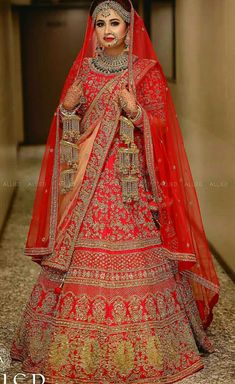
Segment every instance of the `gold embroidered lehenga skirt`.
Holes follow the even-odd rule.
[[[160,232],[155,223],[149,208],[144,179],[146,168],[144,152],[143,136],[139,134],[135,137],[140,152],[139,201],[129,204],[123,203],[120,182],[117,170],[117,155],[120,144],[119,137],[115,137],[92,200],[88,208],[76,241],[76,246],[70,267],[60,294],[56,293],[55,288],[62,277],[61,273],[50,267],[43,267],[26,306],[11,349],[11,356],[23,362],[22,369],[27,372],[42,373],[46,379],[46,383],[70,384],[103,384],[140,383],[145,384],[178,381],[203,367],[199,351],[208,350],[211,345],[203,330],[189,281],[177,273],[177,263],[164,248],[161,242]]]

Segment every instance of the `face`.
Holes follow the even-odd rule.
[[[96,20],[95,29],[97,37],[99,44],[105,48],[118,47],[124,45],[124,41],[128,30],[128,28],[124,20],[114,11],[114,10],[110,9],[104,12],[106,13],[101,12],[99,13]]]

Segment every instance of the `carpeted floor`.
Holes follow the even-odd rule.
[[[0,303],[1,307],[0,316],[0,344],[3,344],[6,349],[9,349],[21,313],[31,291],[40,269],[39,267],[23,254],[23,249],[30,219],[36,183],[39,171],[43,147],[22,147],[19,156],[18,183],[18,187],[11,213],[1,240],[0,247],[1,290]],[[182,384],[230,384],[235,383],[235,370],[234,363],[235,357],[234,338],[235,340],[234,321],[235,317],[233,307],[235,292],[234,284],[218,264],[216,263],[221,283],[221,294],[219,303],[214,312],[214,321],[208,333],[215,344],[216,350],[214,353],[204,358],[205,368],[189,378],[181,381]],[[7,372],[8,383],[13,383],[12,379],[15,374],[21,371],[21,363],[13,363],[11,367]],[[23,382],[18,379],[18,383]]]

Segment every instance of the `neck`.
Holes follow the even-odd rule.
[[[105,49],[104,51],[106,55],[113,56],[117,56],[123,53],[124,49],[125,49],[125,45],[124,44],[118,47],[114,47],[106,48]]]

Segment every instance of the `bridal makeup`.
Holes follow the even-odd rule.
[[[109,11],[105,15],[101,11],[97,16],[95,25],[95,29],[97,37],[99,44],[106,48],[119,47],[124,45],[125,38],[127,33],[127,24],[113,9],[109,9]]]

